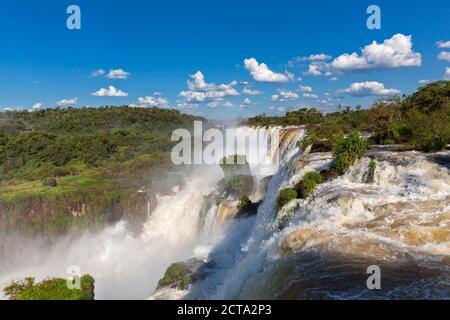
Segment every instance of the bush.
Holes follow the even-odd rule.
[[[27,278],[21,281],[14,281],[5,288],[3,290],[5,296],[12,300],[94,300],[95,295],[94,292],[95,287],[94,286],[95,281],[90,275],[85,275],[80,278],[81,284],[81,289],[69,289],[67,285],[67,280],[59,278],[48,279],[36,284],[34,278]]]
[[[430,136],[428,137],[422,137],[415,140],[412,142],[416,150],[427,152],[434,152],[439,151],[445,149],[447,145],[446,141],[442,137],[438,136]]]
[[[251,194],[254,188],[254,180],[252,176],[248,175],[238,175],[231,178],[230,178],[226,184],[225,189],[226,193],[232,195],[236,196],[240,198],[247,196]]]
[[[163,278],[159,280],[157,288],[158,289],[169,286],[182,290],[187,290],[191,283],[191,279],[189,275],[189,269],[185,263],[179,262],[180,263],[175,263],[168,267]]]
[[[315,189],[318,184],[322,183],[323,179],[320,173],[314,172],[308,172],[304,177],[302,181],[298,184],[297,189],[298,193],[302,199],[306,199]]]
[[[368,144],[366,140],[361,137],[357,131],[353,131],[349,136],[336,145],[333,152],[334,156],[334,161],[333,168],[336,169],[339,174],[344,174],[348,169],[356,160],[362,156],[364,152],[368,149]]]
[[[301,143],[300,147],[304,150],[305,150],[310,146],[314,145],[318,140],[318,138],[316,134],[312,133],[312,134],[307,135]]]
[[[297,199],[298,195],[297,190],[289,188],[281,190],[279,194],[276,202],[276,206],[277,212],[281,210],[285,205],[296,199]]]

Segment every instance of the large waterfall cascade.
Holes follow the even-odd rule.
[[[267,178],[256,165],[251,165],[251,170],[256,173],[257,188],[251,198],[256,201],[263,199],[256,216],[234,219],[236,203],[205,203],[207,197],[217,191],[217,185],[224,175],[218,165],[194,171],[174,194],[158,197],[158,204],[144,225],[142,233],[137,236],[129,232],[124,221],[95,234],[87,233],[78,238],[61,239],[50,251],[39,246],[21,253],[27,258],[11,272],[0,269],[0,287],[12,280],[32,275],[40,279],[52,276],[64,276],[68,266],[75,265],[96,278],[96,299],[179,299],[186,298],[203,299],[258,298],[262,299],[341,298],[450,298],[450,191],[449,152],[428,155],[412,152],[393,152],[380,150],[361,159],[343,176],[320,185],[307,200],[294,200],[279,212],[275,213],[275,203],[280,189],[295,185],[309,171],[322,171],[332,164],[332,155],[328,153],[310,154],[299,149],[297,142],[302,140],[306,132],[301,128],[271,128],[266,136],[268,141],[277,129],[280,159],[278,168],[265,188],[260,187]],[[209,263],[211,267],[206,277],[195,283],[186,291],[165,288],[154,293],[158,281],[171,263],[194,258]],[[372,263],[384,267],[387,286],[385,291],[369,292],[365,286],[365,268]],[[277,228],[280,216],[289,214],[291,218],[284,229]],[[371,160],[378,164],[371,181],[366,178]],[[243,127],[235,130],[244,133],[259,129]],[[268,162],[273,162],[275,154],[268,154]]]

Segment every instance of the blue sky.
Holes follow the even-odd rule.
[[[262,113],[275,114],[305,106],[313,106],[327,111],[335,110],[339,103],[368,106],[377,97],[396,93],[407,94],[418,88],[420,80],[438,80],[450,75],[450,3],[444,0],[416,1],[366,1],[362,0],[322,1],[279,0],[275,1],[172,1],[40,0],[4,0],[0,5],[0,109],[65,106],[72,103],[75,107],[130,104],[141,106],[156,104],[219,119],[249,116]],[[66,26],[66,9],[73,3],[81,8],[81,30],[68,30]],[[375,3],[381,8],[381,30],[368,30],[366,8]]]

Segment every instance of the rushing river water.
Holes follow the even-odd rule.
[[[280,168],[270,180],[266,192],[259,187],[253,198],[264,198],[256,216],[239,219],[224,219],[232,213],[232,208],[215,204],[205,205],[205,198],[217,189],[217,185],[223,175],[218,165],[195,171],[186,179],[186,183],[175,194],[158,198],[158,205],[143,227],[142,233],[137,236],[128,231],[125,223],[120,223],[99,233],[61,239],[51,250],[31,243],[16,245],[10,261],[0,261],[0,287],[11,280],[31,275],[41,279],[50,276],[65,276],[68,265],[79,265],[82,271],[96,277],[96,299],[194,298],[199,299],[366,299],[374,298],[417,299],[429,298],[450,299],[450,152],[426,155],[413,152],[391,152],[378,147],[362,159],[345,175],[319,186],[312,196],[305,200],[297,200],[288,205],[279,213],[274,212],[279,189],[295,185],[307,172],[324,170],[332,164],[332,155],[327,153],[307,154],[298,149],[297,143],[305,134],[304,129],[274,129],[280,132]],[[209,263],[206,275],[185,292],[172,289],[161,290],[152,295],[158,281],[171,263],[196,258]],[[375,264],[381,268],[382,290],[371,291],[366,287],[367,267]],[[291,217],[287,226],[281,230],[278,226],[283,214]],[[371,160],[377,163],[375,172],[368,174]],[[256,180],[262,182],[266,177],[259,175]],[[239,128],[243,132],[257,129]]]

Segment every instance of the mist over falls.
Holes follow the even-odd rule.
[[[239,216],[239,198],[235,196],[222,196],[219,186],[224,174],[218,165],[201,168],[188,175],[183,185],[172,194],[158,197],[158,202],[138,236],[129,230],[124,221],[96,233],[86,233],[80,237],[65,237],[49,248],[45,243],[20,241],[16,239],[7,242],[11,259],[0,261],[0,283],[2,287],[11,280],[32,275],[42,279],[51,276],[66,277],[67,266],[76,265],[96,279],[96,299],[229,299],[390,298],[450,298],[450,193],[449,152],[426,155],[414,152],[397,152],[381,149],[373,149],[344,175],[322,184],[306,199],[296,199],[276,212],[276,202],[280,189],[294,186],[310,171],[320,172],[330,167],[333,161],[331,153],[308,153],[300,149],[298,143],[306,134],[302,128],[270,128],[279,132],[280,162],[278,171],[272,176],[256,176],[250,201],[259,204],[255,213]],[[168,286],[156,289],[159,281],[172,263],[195,261],[202,274],[185,290]],[[383,291],[368,291],[366,285],[366,267],[376,264],[383,270]],[[259,129],[244,127],[236,130],[242,134]],[[369,175],[372,160],[376,163],[376,169]],[[250,164],[250,172],[261,172]]]

